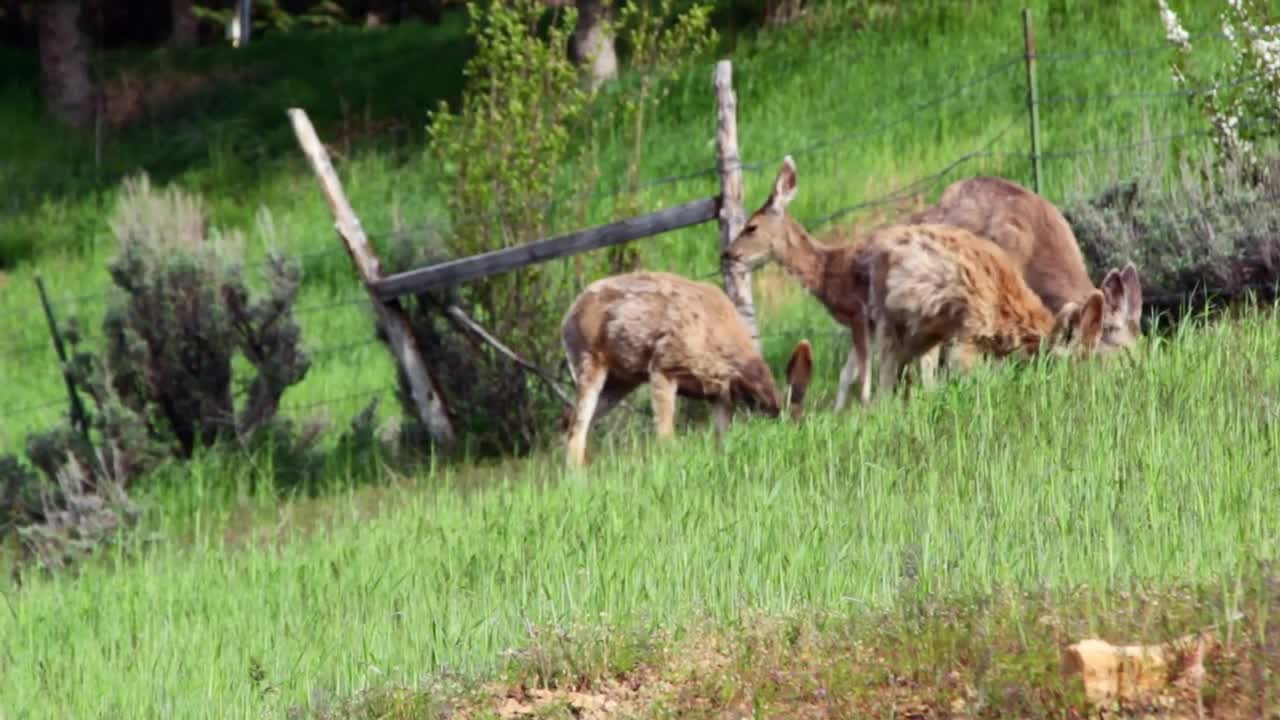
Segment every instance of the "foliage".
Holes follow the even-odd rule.
[[[1157,0],[1167,39],[1175,51],[1171,66],[1174,79],[1179,87],[1189,92],[1191,102],[1197,105],[1212,127],[1217,148],[1224,159],[1245,162],[1255,171],[1261,169],[1257,145],[1262,141],[1280,139],[1280,25],[1270,4],[1264,0],[1226,0],[1227,7],[1220,14],[1222,32],[1228,43],[1230,60],[1207,78],[1192,67],[1192,39],[1165,0]]]
[[[550,209],[557,200],[556,180],[572,154],[571,138],[584,117],[587,97],[578,85],[578,73],[564,51],[574,28],[574,9],[552,10],[537,0],[518,0],[510,3],[469,3],[476,52],[464,70],[467,81],[460,108],[454,112],[442,103],[430,120],[431,153],[444,170],[443,192],[453,223],[444,245],[449,256],[460,257],[530,242],[552,230]],[[518,271],[470,283],[458,290],[458,302],[491,332],[535,363],[546,364],[559,354],[558,321],[568,298],[562,263],[531,266]],[[549,424],[548,396],[527,382],[519,369],[507,368],[481,384],[508,393],[505,405],[530,423],[517,438]]]
[[[624,94],[613,110],[617,117],[605,116],[605,126],[617,125],[626,128],[625,150],[626,164],[623,188],[629,191],[620,204],[617,213],[624,215],[639,214],[640,167],[651,116],[669,98],[675,80],[691,58],[698,57],[716,43],[716,31],[710,25],[712,3],[694,2],[677,14],[672,0],[649,0],[637,0],[624,4],[619,12],[617,32],[622,45],[628,52],[628,67],[637,77],[635,88]],[[610,266],[615,271],[636,269],[639,264],[639,253],[631,244],[609,248]]]
[[[347,15],[341,3],[334,0],[311,0],[301,11],[286,9],[279,0],[254,0],[252,7],[253,31],[257,33],[264,31],[286,33],[301,29],[334,27],[347,21]],[[194,3],[192,10],[197,19],[225,28],[237,14],[236,8],[218,8]]]
[[[149,437],[186,459],[198,448],[224,440],[247,440],[273,419],[284,391],[303,379],[310,365],[292,309],[301,277],[297,265],[279,256],[270,256],[264,266],[267,294],[255,297],[245,282],[242,263],[234,257],[241,239],[235,234],[209,233],[204,210],[198,199],[175,188],[156,192],[144,176],[126,182],[112,226],[121,250],[109,268],[118,293],[103,322],[107,343],[102,368],[111,372],[110,390],[126,408],[144,418]],[[236,409],[233,358],[238,353],[254,370],[241,407]]]
[[[65,371],[90,398],[95,412],[80,423],[66,423],[28,436],[26,454],[41,476],[23,470],[16,460],[4,462],[5,494],[0,499],[2,518],[20,526],[24,543],[41,562],[59,567],[112,532],[133,512],[120,512],[128,503],[123,487],[169,455],[188,460],[200,448],[232,440],[245,447],[268,444],[299,461],[316,434],[295,432],[275,419],[282,393],[305,376],[311,361],[303,349],[292,309],[300,277],[296,265],[274,255],[265,264],[266,293],[251,293],[240,262],[233,257],[238,239],[234,234],[209,236],[205,212],[198,198],[174,188],[155,190],[145,175],[125,182],[112,223],[121,251],[109,268],[118,290],[103,321],[104,350],[82,350],[78,322],[69,323],[65,335],[73,353]],[[254,375],[235,384],[237,353]]]
[[[445,288],[399,299],[420,346],[428,349],[432,377],[443,396],[455,428],[470,455],[488,455],[514,451],[525,452],[533,448],[545,428],[543,408],[533,404],[536,397],[540,402],[545,388],[532,384],[523,370],[453,321],[445,312],[450,305],[461,306],[463,293]],[[437,245],[408,234],[395,234],[391,244],[383,249],[388,268],[397,272],[442,261],[446,258]],[[402,449],[411,453],[431,445],[430,435],[420,420],[407,376],[397,365],[397,395],[402,417],[400,444]],[[380,324],[376,335],[384,344],[389,339]]]
[[[1230,298],[1248,290],[1273,287],[1280,278],[1280,177],[1280,158],[1270,158],[1264,165],[1263,181],[1258,183],[1254,167],[1242,160],[1223,164],[1217,159],[1206,158],[1198,163],[1184,159],[1177,181],[1170,186],[1151,173],[1143,173],[1063,209],[1091,268],[1100,269],[1118,267],[1133,260],[1141,270],[1144,291],[1149,303],[1152,298],[1181,298],[1208,291]]]

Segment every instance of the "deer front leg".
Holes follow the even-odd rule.
[[[674,421],[678,386],[674,379],[660,371],[654,370],[650,375],[652,403],[655,419],[657,438],[670,438],[674,433]]]
[[[595,411],[598,399],[608,377],[608,369],[591,358],[585,357],[577,374],[577,395],[573,416],[568,433],[567,448],[567,461],[570,466],[582,467],[585,463],[586,440],[591,421]]]
[[[919,380],[922,388],[926,389],[934,387],[937,373],[941,365],[940,358],[943,347],[942,345],[937,345],[927,351],[918,358],[918,368]]]
[[[733,407],[732,395],[726,392],[715,400],[713,410],[713,417],[717,447],[722,447],[724,436],[729,429],[732,421]]]

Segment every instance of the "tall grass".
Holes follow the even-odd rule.
[[[982,369],[973,377],[917,397],[906,409],[891,401],[869,412],[816,413],[803,425],[758,420],[736,423],[721,452],[705,428],[654,448],[643,434],[638,452],[623,452],[597,440],[595,463],[585,475],[563,477],[559,454],[516,465],[440,470],[422,477],[423,488],[389,488],[373,514],[355,493],[337,501],[332,515],[299,531],[289,518],[300,506],[282,507],[277,532],[268,523],[226,545],[227,517],[193,531],[194,542],[124,547],[70,578],[32,578],[20,589],[5,591],[0,619],[0,707],[24,717],[245,717],[305,703],[316,688],[346,696],[370,685],[414,682],[435,671],[483,672],[499,665],[503,651],[523,643],[530,625],[592,623],[677,629],[694,618],[728,621],[749,610],[777,613],[814,609],[846,615],[925,596],[937,599],[1017,588],[1065,589],[1087,584],[1105,606],[1109,590],[1175,583],[1218,583],[1227,603],[1280,548],[1280,495],[1274,483],[1280,428],[1270,388],[1280,387],[1280,336],[1267,316],[1251,314],[1232,322],[1180,330],[1171,339],[1150,341],[1134,364],[1081,365],[1050,363]],[[828,384],[837,369],[829,359],[818,370]],[[204,478],[215,487],[232,479]]]

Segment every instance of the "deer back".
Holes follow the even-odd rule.
[[[1049,201],[1016,183],[997,177],[976,177],[952,184],[945,189],[938,203],[912,216],[911,224],[932,223],[956,226],[988,239],[1000,247],[1029,286],[1052,312],[1056,312],[1069,302],[1084,302],[1095,288],[1089,276],[1074,233],[1062,213]]]
[[[682,395],[709,398],[729,393],[775,415],[780,409],[779,393],[768,366],[758,352],[744,322],[724,292],[713,285],[691,281],[678,275],[656,272],[638,272],[614,276],[592,283],[571,306],[562,325],[562,338],[572,368],[585,353],[591,355],[621,381],[637,384],[646,382],[653,371],[661,371],[677,380]]]

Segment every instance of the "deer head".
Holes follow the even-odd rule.
[[[1135,266],[1131,261],[1120,271],[1113,269],[1107,273],[1101,285],[1101,290],[1104,300],[1101,324],[1101,336],[1097,351],[1103,355],[1119,350],[1127,351],[1133,347],[1141,335],[1142,291],[1140,280]]]
[[[796,241],[796,221],[787,216],[786,209],[797,193],[798,182],[795,164],[791,156],[786,156],[777,176],[771,193],[762,207],[750,216],[742,229],[725,251],[725,257],[730,261],[754,269],[778,257],[786,255],[790,244]]]
[[[1054,328],[1048,339],[1053,353],[1060,356],[1088,357],[1101,353],[1104,334],[1105,310],[1104,293],[1096,289],[1083,304],[1070,302],[1063,306],[1055,316]]]

